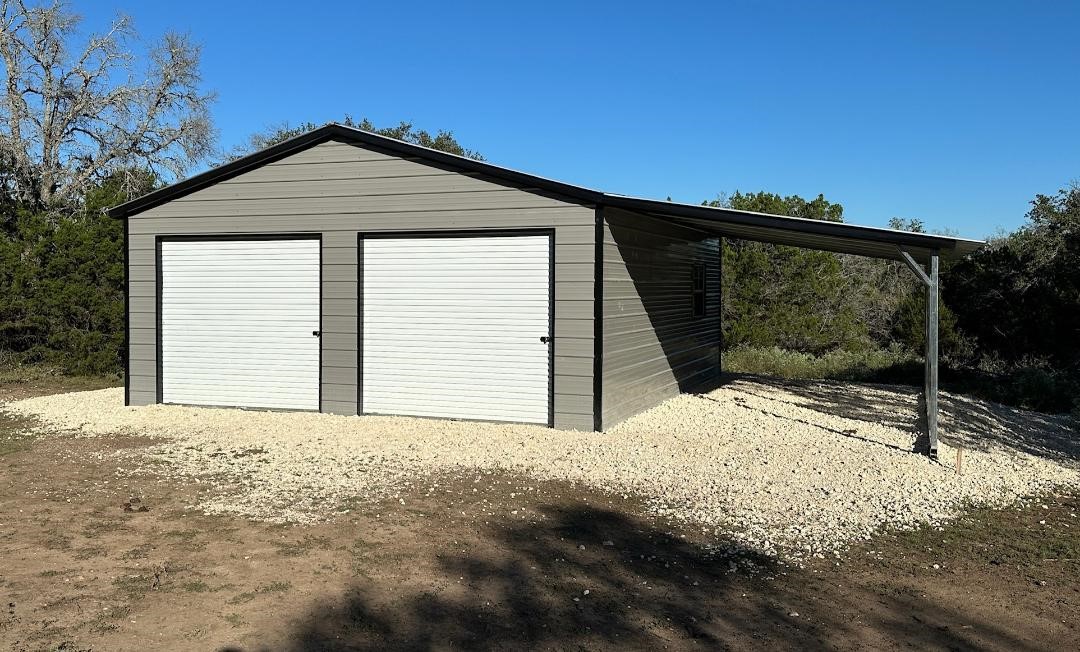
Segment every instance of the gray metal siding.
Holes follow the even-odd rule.
[[[156,402],[156,318],[154,241],[157,235],[192,234],[321,233],[323,237],[322,411],[354,415],[357,403],[357,233],[385,231],[555,228],[555,396],[555,424],[557,428],[592,429],[592,392],[594,209],[345,143],[327,142],[129,217],[131,405],[144,405]]]
[[[606,207],[603,211],[603,310],[602,427],[606,428],[682,392],[699,390],[716,382],[719,372],[719,242],[709,234],[667,224],[656,219]],[[691,300],[691,267],[695,264],[704,264],[706,276],[705,317],[693,318]]]

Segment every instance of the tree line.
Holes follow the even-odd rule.
[[[790,375],[921,383],[921,356],[925,343],[924,327],[925,291],[903,263],[754,242],[725,240],[723,248],[722,297],[723,345],[732,370]],[[1080,411],[1080,186],[1075,184],[1051,194],[1038,194],[1032,201],[1024,225],[1013,233],[992,238],[984,249],[962,259],[943,261],[941,270],[940,341],[945,386],[1025,407],[1053,411]],[[797,196],[782,197],[771,193],[737,193],[709,204],[819,220],[843,221],[843,207],[820,196],[809,201]],[[918,220],[893,219],[890,227],[919,232],[925,230]],[[806,364],[807,355],[818,358],[821,364]]]
[[[185,36],[169,34],[157,43],[143,44],[128,18],[121,16],[102,33],[83,34],[79,20],[62,2],[31,6],[21,0],[0,0],[0,56],[4,63],[4,91],[0,93],[0,364],[47,364],[72,374],[119,374],[124,366],[124,278],[121,222],[104,216],[102,210],[181,178],[196,165],[225,162],[314,128],[316,124],[283,125],[255,134],[234,149],[219,152],[210,111],[214,95],[200,90],[199,47]],[[726,238],[723,244],[721,289],[725,360],[730,369],[790,375],[921,382],[923,291],[901,263]],[[942,271],[942,323],[943,383],[1000,400],[1043,410],[1080,410],[1080,187],[1074,186],[1034,198],[1024,226],[964,260],[945,262]],[[844,221],[843,206],[820,195],[813,199],[762,192],[736,192],[705,204],[820,220]],[[427,132],[407,122],[383,128],[345,116],[344,123],[459,155],[481,158],[447,131]],[[892,228],[923,231],[920,221],[895,219]]]

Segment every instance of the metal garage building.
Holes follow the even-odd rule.
[[[165,403],[313,410],[341,414],[375,413],[536,423],[569,429],[601,430],[678,393],[708,387],[718,380],[720,356],[719,238],[736,237],[907,261],[937,297],[937,257],[969,253],[981,242],[625,197],[569,185],[331,124],[114,208],[109,215],[125,219],[128,311],[126,398],[129,405]],[[936,308],[928,311],[927,413],[936,425]]]

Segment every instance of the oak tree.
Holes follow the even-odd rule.
[[[21,0],[0,0],[0,58],[3,64],[0,98],[0,181],[9,195],[26,205],[49,208],[76,203],[96,184],[119,175],[133,185],[139,183],[145,170],[168,182],[178,177],[212,153],[216,134],[208,111],[214,95],[200,89],[200,48],[185,35],[170,33],[140,52],[137,34],[129,17],[119,15],[104,32],[84,34],[80,31],[81,18],[59,1],[37,6]]]

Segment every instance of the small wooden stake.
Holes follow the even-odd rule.
[[[962,470],[963,454],[963,449],[958,447],[956,450],[956,463],[955,468],[957,474],[961,474]]]

